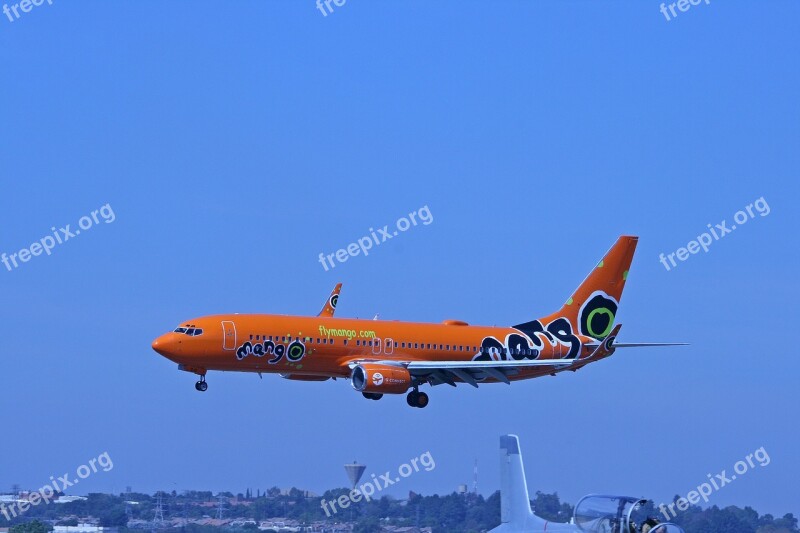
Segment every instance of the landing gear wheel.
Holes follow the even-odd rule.
[[[203,376],[200,381],[196,382],[195,387],[197,391],[204,392],[207,390],[208,386]]]
[[[423,392],[419,392],[416,401],[416,407],[421,408],[422,408],[426,407],[429,403],[429,398],[427,394]]]
[[[372,393],[362,392],[362,394],[366,399],[373,400],[380,400],[383,396],[383,394],[379,393]]]
[[[407,402],[410,407],[416,407],[417,405],[417,400],[419,393],[420,392],[413,391],[407,394]]]
[[[429,398],[427,394],[423,392],[415,391],[411,391],[407,396],[407,402],[409,406],[418,408],[422,408],[426,407],[429,403]]]

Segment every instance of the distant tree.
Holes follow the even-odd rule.
[[[374,517],[361,517],[356,523],[353,529],[353,533],[380,533],[381,527],[380,520]]]
[[[33,521],[13,526],[9,529],[9,533],[48,533],[53,530],[53,527],[48,524],[43,523],[38,520],[33,520]]]
[[[100,525],[104,527],[123,527],[127,525],[128,519],[124,506],[116,506],[107,511],[100,514]]]
[[[533,511],[539,516],[547,520],[555,522],[568,522],[573,514],[573,509],[569,504],[561,503],[557,493],[549,494],[537,490],[533,503]]]

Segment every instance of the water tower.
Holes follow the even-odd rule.
[[[360,480],[366,468],[366,465],[358,464],[355,460],[352,464],[348,464],[344,465],[345,470],[348,476],[349,480],[351,484],[351,488],[354,489]]]

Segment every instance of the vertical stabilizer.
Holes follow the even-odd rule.
[[[501,523],[506,524],[516,531],[543,525],[546,523],[534,515],[531,509],[529,494],[517,435],[502,435],[500,439],[501,477]]]

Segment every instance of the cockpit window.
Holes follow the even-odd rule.
[[[174,330],[175,334],[176,333],[184,334],[190,336],[198,336],[203,334],[203,329],[199,328],[183,327],[179,327]]]

